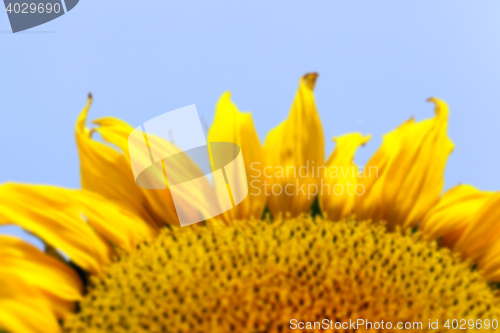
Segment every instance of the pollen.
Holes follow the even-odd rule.
[[[437,244],[421,241],[418,234],[396,232],[388,233],[382,225],[348,220],[337,222],[307,216],[293,219],[288,218],[262,221],[242,221],[229,227],[197,226],[165,230],[153,241],[117,258],[107,267],[102,275],[91,279],[86,296],[78,305],[78,311],[65,320],[64,326],[65,332],[278,332],[292,331],[291,321],[302,322],[318,322],[327,319],[330,323],[361,320],[374,322],[391,322],[394,329],[398,322],[422,322],[423,331],[430,330],[427,323],[438,321],[441,330],[448,319],[483,319],[500,319],[500,303],[495,291],[470,264],[445,248],[439,248]]]

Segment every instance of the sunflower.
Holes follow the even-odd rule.
[[[497,328],[500,315],[500,299],[496,288],[500,278],[500,193],[484,192],[464,184],[443,193],[445,165],[454,147],[447,134],[448,106],[440,99],[430,98],[435,105],[435,117],[420,122],[410,119],[383,137],[381,146],[364,167],[354,164],[355,150],[369,142],[370,136],[355,132],[334,138],[337,147],[325,161],[324,136],[313,92],[318,74],[310,73],[301,78],[288,118],[270,132],[262,146],[250,113],[240,113],[227,91],[217,103],[214,121],[208,133],[208,142],[231,142],[240,146],[248,177],[248,196],[231,210],[191,226],[179,228],[178,209],[169,190],[147,190],[136,185],[130,163],[128,136],[135,129],[119,119],[108,117],[93,121],[95,128],[85,126],[92,96],[78,118],[75,131],[80,161],[81,191],[50,186],[8,183],[0,186],[0,224],[15,224],[45,241],[45,252],[11,236],[0,236],[0,328],[7,332],[278,332],[301,330],[367,331],[400,329],[435,331],[457,328],[455,322],[469,329]],[[165,149],[178,149],[172,141],[161,143]],[[105,142],[94,140],[97,133]]]

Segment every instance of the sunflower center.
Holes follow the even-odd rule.
[[[67,332],[278,332],[315,322],[335,326],[335,322],[347,322],[362,319],[366,322],[391,322],[393,329],[400,322],[422,322],[418,331],[427,330],[429,322],[439,320],[440,329],[447,319],[491,319],[500,317],[499,299],[480,275],[446,249],[438,249],[436,244],[419,241],[416,236],[387,233],[384,227],[363,222],[348,221],[338,222],[303,217],[276,221],[254,221],[242,222],[232,227],[191,227],[174,230],[165,229],[157,239],[113,263],[101,277],[92,280],[88,293],[80,304],[78,313],[67,319],[64,326]]]

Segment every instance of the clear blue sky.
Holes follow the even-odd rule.
[[[231,89],[235,103],[244,111],[252,111],[262,142],[266,133],[286,117],[301,75],[312,70],[321,73],[316,88],[316,99],[327,140],[327,155],[333,148],[331,137],[354,131],[373,134],[373,140],[357,154],[356,162],[364,163],[380,144],[381,136],[411,116],[419,120],[433,116],[433,105],[424,102],[430,96],[440,97],[450,104],[451,113],[449,133],[456,146],[446,170],[446,187],[467,182],[485,190],[500,190],[500,179],[498,175],[500,136],[500,2],[495,0],[473,1],[446,0],[392,1],[239,1],[125,1],[80,0],[79,5],[61,18],[22,33],[11,34],[6,12],[0,15],[0,58],[2,63],[0,98],[0,182],[13,181],[79,187],[78,161],[73,132],[74,122],[90,90],[96,100],[90,118],[112,115],[123,119],[135,126],[159,114],[194,103],[205,120],[211,122],[216,101],[224,91]]]

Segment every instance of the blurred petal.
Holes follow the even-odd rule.
[[[156,234],[156,230],[139,217],[114,202],[109,201],[95,193],[88,191],[75,191],[67,193],[75,202],[80,203],[81,211],[90,225],[101,235],[114,245],[125,250],[130,250],[135,249],[136,245],[146,240],[151,240]]]
[[[60,261],[46,254],[35,247],[23,241],[13,237],[7,236],[0,236],[0,276],[2,280],[8,279],[20,298],[28,298],[23,289],[24,285],[29,285],[46,295],[48,300],[53,305],[52,308],[60,318],[72,310],[72,303],[81,299],[82,295],[82,287],[80,279],[76,273],[67,265]],[[64,312],[57,312],[62,309],[67,310]],[[66,309],[62,307],[59,305],[65,305]]]
[[[14,297],[5,297],[5,293],[10,285],[2,284],[3,291],[0,291],[0,329],[4,329],[8,332],[37,333],[57,333],[62,332],[61,328],[56,317],[42,296],[35,297],[31,292],[31,298],[26,300],[20,301]]]
[[[473,217],[481,208],[494,194],[493,192],[486,192],[480,191],[473,187],[468,185],[459,185],[449,190],[441,197],[439,201],[426,215],[419,227],[419,229],[431,239],[443,238],[442,244],[451,247],[458,239],[472,221]]]
[[[484,276],[487,281],[500,282],[500,242],[497,241],[487,250],[483,258],[479,259],[479,269],[483,272]]]
[[[493,195],[486,201],[472,218],[470,222],[454,246],[454,248],[464,256],[473,260],[476,260],[482,258],[490,247],[497,243],[500,236],[500,192]]]
[[[95,192],[109,199],[121,202],[128,209],[134,211],[143,218],[153,224],[154,220],[145,208],[146,199],[142,194],[139,187],[135,183],[129,162],[125,157],[113,148],[91,138],[92,131],[87,128],[85,124],[87,119],[87,115],[92,102],[90,95],[87,104],[80,114],[77,121],[75,131],[76,141],[78,149],[80,161],[80,168],[82,188]]]
[[[269,195],[267,204],[272,214],[276,216],[280,213],[290,213],[292,217],[308,211],[319,190],[319,178],[314,176],[312,170],[324,163],[324,137],[321,122],[316,107],[313,91],[317,77],[314,72],[301,77],[299,88],[287,119],[277,127],[269,132],[264,145],[264,150],[268,165],[271,169],[265,174],[270,186],[266,186],[266,191]]]
[[[247,176],[248,196],[239,204],[234,208],[226,212],[222,217],[231,222],[240,219],[246,219],[251,217],[260,218],[264,209],[266,198],[263,187],[264,178],[262,172],[265,165],[263,150],[259,139],[250,113],[243,113],[238,110],[236,106],[231,100],[231,94],[228,91],[221,96],[217,105],[213,124],[208,133],[208,142],[231,142],[237,144],[241,149]],[[228,189],[222,189],[224,192]]]
[[[47,255],[36,248],[18,239],[7,236],[0,236],[0,291],[0,328],[5,329],[10,332],[61,332],[57,319],[61,319],[73,309],[73,303],[81,299],[82,295],[82,287],[80,279],[75,272],[63,263]]]
[[[392,132],[384,136],[383,144],[366,165],[358,181],[365,187],[365,195],[356,197],[355,212],[359,219],[369,219],[388,222],[388,227],[391,231],[398,225],[404,228],[412,227],[422,220],[425,215],[437,201],[444,185],[444,171],[449,154],[453,151],[453,144],[447,135],[448,108],[445,102],[435,98],[429,99],[436,104],[436,117],[416,123],[411,119]]]
[[[200,188],[193,188],[194,193],[181,193],[182,197],[177,199],[175,205],[168,183],[175,183],[179,180],[193,179],[197,175],[202,173],[194,162],[176,146],[172,143],[162,138],[152,135],[148,135],[148,146],[154,145],[160,155],[165,156],[172,156],[176,155],[175,162],[169,164],[169,171],[167,176],[164,169],[151,176],[158,181],[167,185],[166,189],[162,190],[155,189],[155,190],[141,188],[134,183],[134,185],[140,192],[145,200],[144,204],[147,208],[157,219],[172,225],[179,225],[177,208],[181,210],[183,215],[189,219],[200,214],[197,210],[192,207],[193,198],[197,198],[200,203],[197,207],[200,210],[204,210],[203,204],[199,193],[195,192]],[[130,125],[116,118],[107,117],[93,121],[98,127],[94,130],[101,134],[104,140],[118,147],[122,152],[127,162],[127,170],[129,170],[132,178],[129,150],[129,136],[134,130]],[[151,164],[149,156],[141,163]],[[206,178],[199,181],[209,184]]]
[[[371,135],[365,136],[359,133],[351,133],[333,139],[337,144],[334,151],[328,159],[325,165],[325,169],[318,169],[322,178],[320,193],[320,203],[322,211],[331,219],[336,220],[349,216],[352,212],[355,200],[357,180],[358,167],[353,161],[355,153],[359,146],[366,144],[370,139]]]
[[[481,201],[484,202],[474,215],[469,219],[470,221],[459,236],[458,241],[453,245],[453,249],[461,253],[463,257],[468,258],[474,261],[478,264],[478,269],[483,273],[486,280],[496,282],[500,281],[500,208],[500,192],[493,194],[487,192],[488,199],[485,198]],[[479,206],[480,202],[475,203]]]
[[[9,224],[15,224],[36,235],[54,247],[60,250],[70,257],[79,266],[92,273],[99,273],[103,265],[109,262],[112,252],[105,240],[100,237],[82,218],[82,210],[68,194],[73,191],[50,186],[11,184],[0,185],[0,225]]]

